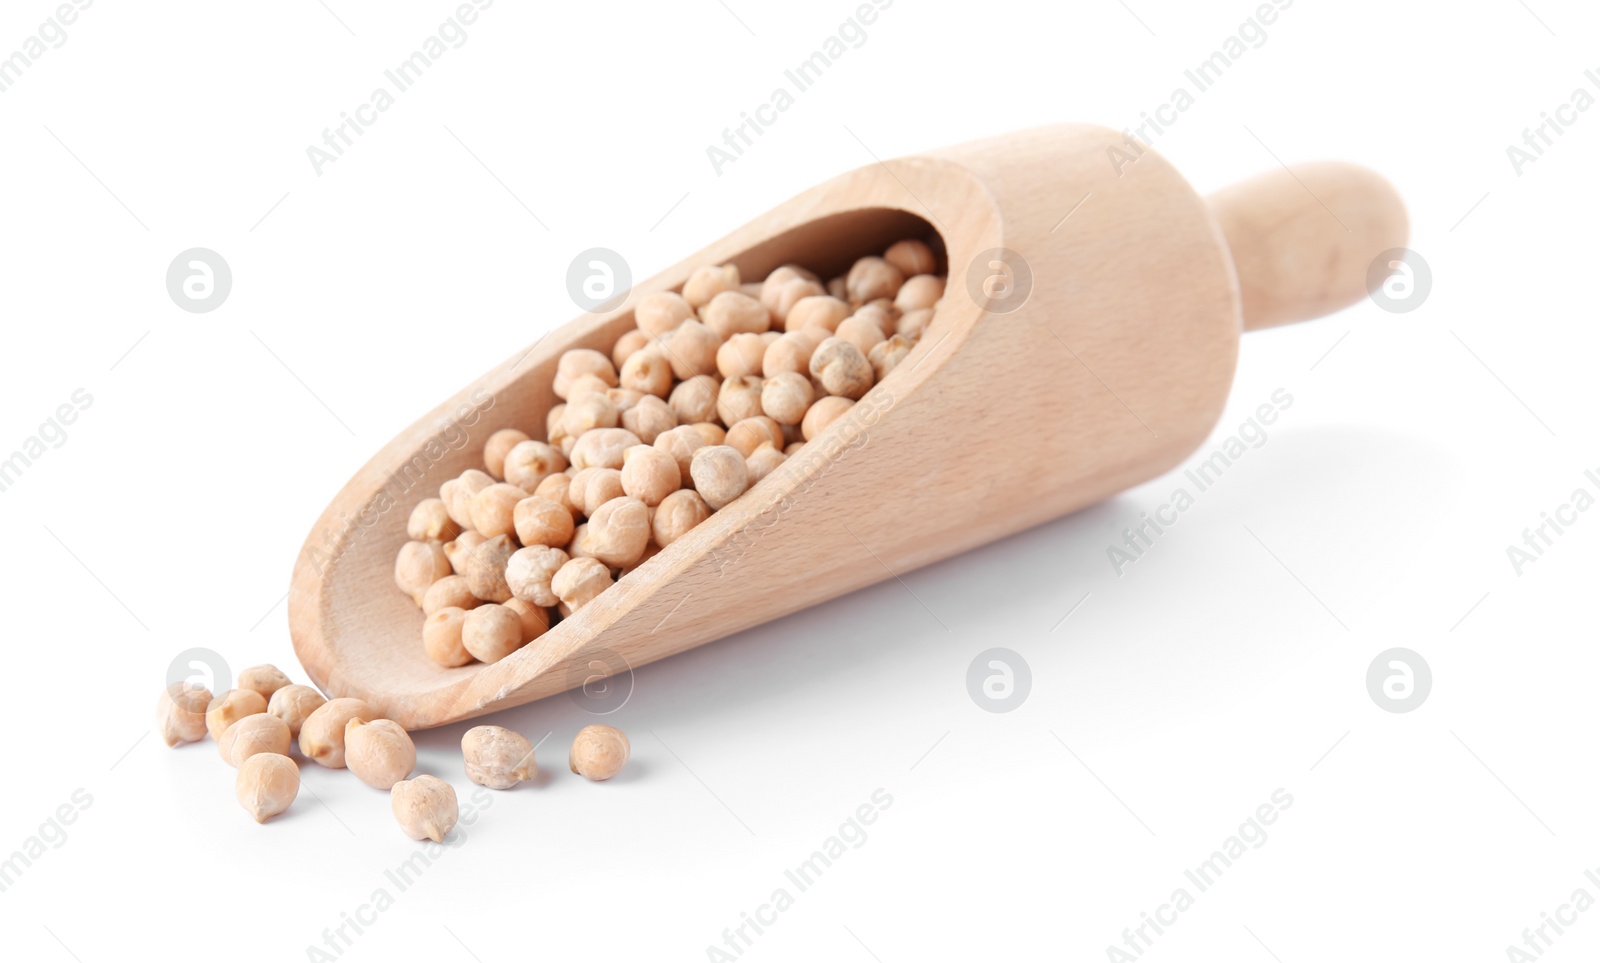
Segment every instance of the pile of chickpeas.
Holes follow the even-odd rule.
[[[635,568],[737,499],[825,430],[907,357],[927,329],[946,287],[934,251],[921,240],[902,240],[879,256],[859,258],[845,275],[826,281],[796,264],[778,267],[762,281],[745,281],[735,265],[699,267],[678,292],[645,295],[634,310],[635,328],[620,336],[609,354],[590,349],[569,350],[560,357],[552,389],[561,402],[549,411],[541,440],[513,428],[498,430],[485,442],[483,470],[469,469],[414,507],[395,567],[396,584],[423,609],[422,643],[428,657],[443,667],[496,662],[541,636],[553,622],[582,608]]]
[[[352,698],[327,699],[311,686],[295,684],[275,666],[259,665],[240,672],[238,686],[214,698],[206,688],[178,682],[163,690],[157,704],[157,726],[168,747],[213,738],[224,761],[238,770],[234,786],[239,804],[259,823],[287,810],[297,797],[300,784],[299,764],[290,756],[293,745],[302,759],[332,769],[348,769],[367,785],[390,793],[392,813],[403,832],[414,839],[441,842],[458,821],[457,796],[449,782],[428,773],[411,777],[417,763],[416,746],[403,726],[383,717],[364,701]],[[471,783],[504,791],[535,777],[534,747],[525,736],[503,727],[486,725],[470,728],[461,739],[465,772]],[[611,726],[588,725],[577,733],[569,753],[569,769],[594,782],[615,777],[627,762],[631,747],[625,734]]]

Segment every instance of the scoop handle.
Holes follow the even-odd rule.
[[[1408,215],[1398,192],[1385,178],[1361,166],[1339,162],[1313,162],[1270,171],[1211,194],[1207,201],[1227,240],[1240,284],[1244,329],[1248,331],[1320,317],[1357,302],[1368,294],[1368,270],[1380,253],[1405,246],[1409,233]]]

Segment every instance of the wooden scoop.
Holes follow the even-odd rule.
[[[341,490],[314,528],[295,565],[289,599],[290,628],[297,654],[315,683],[331,696],[359,697],[408,728],[429,728],[529,702],[740,631],[1080,509],[1170,470],[1197,448],[1220,417],[1232,378],[1241,331],[1307,319],[1356,302],[1367,293],[1367,266],[1382,252],[1407,243],[1407,217],[1397,193],[1377,174],[1328,162],[1268,173],[1203,200],[1167,162],[1150,150],[1119,168],[1112,158],[1127,144],[1112,130],[1063,124],[865,167],[813,188],[632,290],[620,308],[572,321],[462,390],[388,444]],[[679,289],[695,266],[733,262],[748,280],[793,261],[828,277],[908,236],[923,238],[945,255],[949,283],[934,320],[912,354],[839,421],[747,493],[535,641],[498,663],[443,669],[423,654],[420,611],[392,580],[410,508],[467,468],[482,467],[482,442],[497,429],[543,427],[558,359],[569,348],[609,349],[632,324],[632,306],[646,293]]]

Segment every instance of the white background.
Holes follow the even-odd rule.
[[[565,744],[590,717],[560,697],[494,719],[539,739],[546,778],[503,795],[341,958],[701,960],[879,787],[894,801],[853,848],[743,953],[748,960],[1100,959],[1279,787],[1295,801],[1252,849],[1143,953],[1146,960],[1493,960],[1571,897],[1600,858],[1594,819],[1595,583],[1600,513],[1589,512],[1519,577],[1505,553],[1597,470],[1593,233],[1600,112],[1591,110],[1519,177],[1505,151],[1600,68],[1600,11],[1572,0],[1461,4],[1299,0],[1156,144],[1203,192],[1283,162],[1339,157],[1376,167],[1403,191],[1434,287],[1420,310],[1392,315],[1366,301],[1330,319],[1247,336],[1220,440],[1280,387],[1293,408],[1121,578],[1104,550],[1179,482],[1167,477],[1067,519],[636,672],[634,697],[612,720],[634,737],[628,774],[598,786],[567,773]],[[130,6],[101,0],[0,99],[0,279],[5,305],[0,452],[10,452],[79,387],[94,404],[1,498],[9,756],[0,802],[0,857],[21,845],[80,787],[93,803],[0,897],[7,958],[101,963],[143,950],[299,961],[419,848],[394,827],[385,795],[313,766],[294,809],[265,827],[249,821],[211,742],[170,750],[146,730],[168,660],[193,645],[217,649],[235,668],[272,661],[298,677],[281,601],[299,544],[328,499],[377,447],[441,398],[575,314],[562,278],[574,253],[597,244],[622,251],[642,279],[818,180],[881,159],[1056,120],[1135,125],[1252,13],[1252,2],[897,3],[745,156],[716,176],[704,151],[839,27],[854,3],[495,4],[343,158],[316,175],[305,153],[452,13],[453,2],[294,1],[250,10],[192,0]],[[178,311],[163,286],[169,261],[196,245],[221,251],[235,274],[230,300],[210,315]],[[1411,714],[1382,712],[1366,692],[1367,664],[1393,645],[1416,649],[1433,668],[1433,693]],[[982,712],[967,695],[967,665],[992,645],[1016,649],[1032,666],[1032,695],[1010,714]],[[468,795],[455,726],[419,735],[422,764]],[[0,10],[0,56],[19,48],[54,4],[18,0]],[[1587,911],[1544,956],[1580,960],[1600,950],[1600,912]]]

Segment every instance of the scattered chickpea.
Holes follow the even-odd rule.
[[[247,716],[266,712],[267,700],[254,690],[235,688],[210,701],[205,712],[205,723],[208,732],[214,740],[220,740],[227,728]]]
[[[678,424],[690,424],[709,420],[716,416],[716,403],[721,381],[710,375],[698,375],[682,382],[673,389],[669,397],[668,403],[676,418]]]
[[[471,498],[484,488],[494,483],[495,479],[485,472],[470,468],[457,478],[445,481],[440,488],[440,496],[451,519],[462,529],[471,529],[471,520],[468,511],[468,504]]]
[[[564,545],[570,540],[574,524],[572,513],[562,503],[535,495],[526,497],[517,502],[513,510],[513,527],[518,540],[523,546],[538,545]]]
[[[287,756],[262,752],[243,761],[236,778],[236,797],[241,806],[259,823],[286,810],[296,798],[300,783],[298,766]]]
[[[853,407],[854,402],[848,398],[835,396],[827,396],[818,399],[807,412],[801,424],[802,434],[805,441],[812,441],[830,425],[841,417]]]
[[[387,719],[364,720],[360,718],[353,718],[347,722],[345,730],[345,760],[348,768],[364,782],[375,788],[388,790],[411,774],[416,764],[416,751],[414,743],[404,728],[394,721]]]
[[[502,602],[511,597],[504,575],[507,560],[517,548],[507,535],[499,535],[488,539],[471,551],[467,557],[463,574],[473,595],[486,602]]]
[[[627,358],[651,343],[651,337],[642,330],[635,328],[624,333],[618,340],[612,351],[612,360],[615,367],[620,371],[626,362]]]
[[[484,452],[485,466],[489,475],[498,480],[504,480],[504,465],[506,454],[516,445],[531,438],[525,433],[515,428],[503,428],[492,433],[485,443]]]
[[[461,640],[466,651],[481,662],[494,663],[515,652],[523,643],[521,618],[516,612],[500,604],[485,604],[467,612],[462,625]]]
[[[292,737],[297,738],[308,716],[327,701],[316,689],[306,685],[292,684],[277,690],[269,701],[267,712],[283,721],[287,726]]]
[[[641,443],[639,437],[623,428],[603,428],[585,433],[578,441],[573,451],[571,462],[576,469],[595,467],[620,469],[623,462],[623,453],[627,448]]]
[[[728,429],[723,443],[736,449],[742,456],[747,458],[763,443],[781,445],[783,438],[783,427],[775,420],[765,415],[759,415],[736,422]]]
[[[658,342],[666,354],[674,376],[683,380],[699,375],[710,374],[716,371],[716,355],[724,336],[698,320],[691,319],[684,322]],[[719,298],[734,295],[718,295]]]
[[[378,717],[376,710],[361,700],[352,698],[334,698],[309,713],[302,725],[299,737],[299,746],[302,756],[331,769],[345,768],[345,727],[351,719],[371,720]]]
[[[549,628],[549,613],[545,608],[514,597],[501,605],[518,615],[521,628],[521,645],[526,645],[543,635]]]
[[[559,360],[553,386],[554,394],[565,400],[569,399],[569,389],[573,380],[584,374],[592,374],[600,378],[610,386],[616,386],[618,382],[615,367],[607,356],[598,351],[590,349],[574,349],[564,353]]]
[[[711,509],[721,509],[744,493],[749,484],[748,474],[743,455],[731,446],[706,446],[696,451],[691,463],[691,475],[696,489]]]
[[[924,241],[908,239],[894,243],[883,255],[884,260],[906,277],[932,273],[937,265],[933,251]]]
[[[840,323],[835,336],[854,345],[863,356],[869,354],[872,348],[886,340],[886,336],[882,327],[876,317],[862,314],[853,316]]]
[[[670,455],[647,444],[627,448],[624,454],[624,464],[620,474],[621,485],[624,493],[652,507],[658,505],[666,496],[681,487],[681,476],[676,460]]]
[[[410,540],[447,542],[455,538],[461,532],[461,527],[450,517],[441,498],[427,498],[418,503],[410,514],[407,525],[407,533]]]
[[[620,470],[611,468],[588,468],[577,472],[573,477],[568,497],[580,510],[581,514],[589,516],[605,502],[625,494]]]
[[[443,549],[454,573],[458,575],[465,575],[466,562],[473,550],[486,541],[485,537],[473,531],[468,530],[461,533],[455,540],[444,545]]]
[[[681,295],[671,292],[657,292],[644,296],[635,307],[634,319],[638,329],[654,339],[663,336],[694,315],[694,307]]]
[[[642,556],[650,536],[649,512],[645,503],[636,498],[621,497],[612,499],[599,506],[589,519],[588,526],[589,539],[586,547],[593,557],[612,568],[621,568],[634,564]]]
[[[862,304],[881,298],[894,296],[904,280],[904,274],[884,259],[877,257],[864,257],[855,262],[846,276],[846,286],[850,302],[857,304]]]
[[[834,336],[823,342],[813,355],[810,364],[810,373],[821,382],[828,394],[856,400],[862,397],[873,385],[873,369],[863,353],[854,344]]]
[[[701,308],[712,300],[716,295],[726,291],[738,291],[740,287],[740,273],[737,267],[732,265],[702,266],[693,271],[684,285],[683,296],[688,303],[696,309]]]
[[[562,602],[574,613],[590,602],[613,583],[609,570],[603,563],[593,558],[574,557],[558,570],[552,580],[552,589]]]
[[[178,682],[162,690],[157,703],[157,725],[167,746],[173,747],[181,743],[199,741],[207,735],[207,710],[213,700],[212,694],[205,687]]]
[[[516,732],[499,726],[485,725],[469,729],[463,736],[461,745],[467,777],[474,783],[498,790],[511,789],[519,783],[532,779],[537,771],[533,746],[527,738]]]
[[[419,841],[426,839],[440,844],[458,822],[459,814],[456,792],[448,783],[431,775],[424,774],[410,780],[397,781],[391,788],[391,806],[397,822],[407,837]]]
[[[426,617],[443,608],[450,607],[469,609],[477,606],[482,601],[472,594],[467,581],[463,576],[452,574],[435,582],[424,595],[421,608]]]
[[[569,762],[570,767],[573,772],[593,781],[602,781],[612,778],[620,772],[628,761],[630,750],[629,742],[624,733],[614,727],[603,725],[589,725],[580,730],[573,742]]]
[[[621,374],[622,384],[626,387],[646,394],[666,398],[673,387],[674,372],[666,350],[655,345],[636,352],[625,362]]]
[[[227,728],[218,742],[219,752],[226,763],[237,768],[249,757],[259,753],[273,753],[287,756],[292,737],[289,727],[285,721],[268,712],[245,717]]]
[[[508,562],[506,578],[515,598],[525,600],[539,606],[554,606],[560,602],[551,585],[554,575],[569,559],[568,554],[559,547],[536,545],[522,549],[515,553]]]
[[[652,395],[640,399],[639,403],[622,415],[622,426],[637,436],[643,444],[651,445],[662,432],[677,426],[678,420],[671,406],[659,397]]]
[[[783,463],[788,458],[773,442],[763,442],[746,457],[746,465],[751,487],[753,487]]]
[[[733,378],[760,374],[767,345],[766,335],[750,333],[740,333],[732,336],[718,348],[717,369],[724,378]]]
[[[468,504],[473,529],[488,538],[510,534],[515,531],[513,516],[516,505],[528,497],[528,493],[520,487],[507,483],[496,483],[485,488],[476,494]]]
[[[760,401],[763,379],[756,376],[748,376],[741,378],[731,378],[724,381],[719,390],[716,406],[717,417],[725,424],[731,425],[746,418],[758,416],[762,413]]]
[[[737,333],[761,333],[770,329],[772,317],[767,306],[761,301],[741,293],[729,291],[718,294],[700,311],[704,325],[720,339],[726,339]]]
[[[430,660],[444,667],[459,667],[472,662],[473,656],[463,645],[463,629],[468,609],[452,606],[439,609],[425,617],[422,633],[424,651]]]

